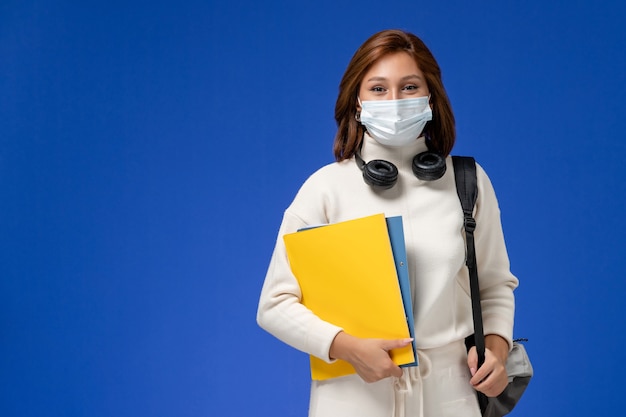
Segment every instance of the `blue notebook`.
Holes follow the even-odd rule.
[[[418,366],[414,329],[414,323],[410,285],[405,242],[403,230],[402,216],[386,217],[387,226],[399,282],[405,312],[410,334],[413,339],[412,345],[415,357],[415,362],[403,365],[401,367]]]

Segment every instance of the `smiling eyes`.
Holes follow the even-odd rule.
[[[374,93],[384,93],[388,91],[387,87],[377,85],[376,86],[370,87],[369,91],[373,92]],[[420,87],[414,84],[410,84],[403,87],[402,86],[402,91],[411,92],[417,91]]]

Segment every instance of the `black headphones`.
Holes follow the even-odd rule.
[[[357,165],[363,174],[364,181],[371,186],[383,189],[388,189],[394,186],[397,180],[398,174],[398,169],[393,163],[383,160],[378,159],[370,161],[366,163],[357,151],[355,155],[355,160]],[[442,177],[446,171],[446,159],[437,153],[430,151],[426,151],[416,155],[413,159],[412,164],[412,170],[414,174],[418,179],[426,181],[433,181]]]

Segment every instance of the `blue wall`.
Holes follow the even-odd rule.
[[[7,417],[54,416],[304,416],[308,399],[308,358],[261,331],[255,324],[256,304],[282,214],[303,180],[318,167],[332,161],[333,112],[338,82],[354,50],[372,33],[391,26],[411,30],[423,38],[439,60],[458,121],[457,154],[473,154],[489,173],[498,193],[513,270],[520,278],[515,336],[526,337],[537,374],[514,416],[621,416],[622,400],[615,393],[626,370],[622,353],[625,342],[624,191],[626,56],[625,10],[618,2],[532,0],[523,2],[401,1],[234,2],[201,1],[57,2],[5,0],[0,6],[0,415]]]

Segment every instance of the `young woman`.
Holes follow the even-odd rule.
[[[485,363],[478,370],[475,350],[467,352],[463,340],[473,332],[468,273],[465,264],[463,217],[456,191],[450,154],[455,141],[454,117],[441,78],[439,66],[425,44],[413,34],[393,29],[374,34],[356,51],[341,81],[335,112],[338,129],[334,144],[336,162],[321,168],[306,180],[285,213],[259,302],[257,320],[260,326],[289,345],[329,362],[338,359],[350,362],[357,374],[323,381],[312,381],[309,416],[376,417],[400,415],[413,416],[480,416],[475,389],[489,396],[497,396],[508,384],[504,366],[512,341],[514,310],[513,291],[519,282],[511,273],[500,221],[499,207],[491,184],[482,168],[477,168],[479,193],[475,211],[478,226],[475,232],[487,352]],[[300,288],[290,269],[282,237],[308,225],[340,222],[378,213],[403,218],[412,293],[419,367],[400,368],[390,359],[389,350],[407,345],[411,340],[362,339],[349,334],[334,324],[322,320],[301,304]]]

